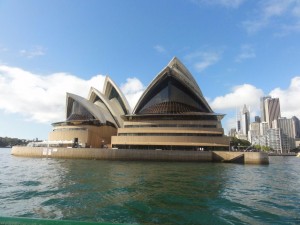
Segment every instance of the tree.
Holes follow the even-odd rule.
[[[246,147],[251,146],[251,143],[249,141],[241,139],[235,138],[237,137],[232,137],[231,140],[231,146],[234,146],[234,148],[238,148],[238,146],[242,147]]]
[[[4,137],[0,137],[0,147],[14,146],[17,145],[25,145],[29,142],[21,139],[16,138]]]

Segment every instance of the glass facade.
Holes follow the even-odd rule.
[[[187,112],[210,112],[203,102],[188,88],[180,82],[174,77],[167,73],[164,78],[149,91],[146,96],[144,96],[143,100],[137,109],[135,114],[153,114],[151,113],[160,114],[175,114]]]
[[[223,136],[223,134],[219,134],[203,133],[119,133],[118,136],[159,136],[157,137],[164,136],[207,136]]]
[[[125,125],[124,128],[145,128],[150,127],[148,128],[153,127],[182,127],[193,128],[191,127],[196,128],[217,128],[217,126],[215,125],[206,125],[190,124],[151,124],[147,125]]]
[[[71,108],[72,107],[71,111],[68,116],[67,121],[78,120],[94,120],[95,118],[88,110],[79,103],[78,102],[73,100]]]
[[[117,144],[119,145],[113,145],[114,148],[123,149],[129,149],[148,150],[171,150],[190,151],[223,151],[228,150],[228,147],[216,146],[182,146],[176,145],[178,146],[166,145],[136,145],[132,144],[122,145]]]

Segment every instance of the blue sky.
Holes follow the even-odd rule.
[[[108,75],[121,87],[133,107],[142,92],[156,75],[176,55],[195,77],[203,93],[215,112],[227,114],[222,123],[226,131],[234,126],[235,114],[244,104],[249,104],[252,118],[259,113],[259,98],[265,94],[280,98],[282,115],[288,117],[295,115],[300,117],[300,107],[298,99],[300,95],[300,0],[195,0],[111,1],[73,1],[61,0],[29,1],[0,0],[0,136],[7,136],[32,139],[37,137],[45,140],[51,128],[51,123],[64,120],[65,100],[65,92],[71,92],[86,97],[90,86],[101,89],[104,76]]]

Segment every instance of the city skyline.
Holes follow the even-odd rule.
[[[256,148],[266,147],[273,151],[283,153],[287,153],[299,146],[300,122],[297,116],[293,116],[289,118],[281,116],[280,103],[280,98],[273,98],[270,96],[264,96],[260,98],[260,116],[255,116],[253,122],[250,122],[249,118],[250,116],[250,112],[246,105],[243,106],[237,114],[236,119],[236,128],[231,128],[229,132],[228,131],[228,136],[235,137],[239,139],[246,140],[250,142],[252,146],[256,146]]]
[[[148,2],[128,1],[124,2],[114,1],[91,1],[87,4],[83,1],[45,1],[41,2],[32,0],[24,2],[12,1],[0,1],[0,25],[3,31],[0,40],[0,136],[6,136],[30,139],[36,138],[47,139],[47,135],[52,128],[51,123],[64,120],[66,92],[86,97],[91,86],[101,90],[106,75],[110,76],[122,90],[132,108],[153,78],[166,63],[176,56],[182,61],[194,76],[208,102],[216,113],[226,113],[222,124],[226,133],[235,126],[236,110],[244,105],[250,106],[251,122],[255,116],[260,115],[260,97],[269,96],[280,99],[281,116],[289,118],[293,116],[300,117],[300,108],[297,104],[297,99],[300,94],[300,46],[299,41],[300,5],[299,1],[249,1],[245,0],[231,1],[154,1]]]

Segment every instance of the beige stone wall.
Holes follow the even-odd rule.
[[[268,156],[266,153],[258,152],[239,152],[209,151],[205,152],[197,151],[190,151],[146,150],[133,150],[111,149],[87,148],[52,148],[34,147],[14,146],[11,153],[16,156],[31,157],[61,158],[86,159],[93,159],[116,160],[137,160],[160,161],[170,161],[211,162],[215,161],[218,162],[222,162],[222,160],[229,160],[234,158],[240,155],[244,155],[245,158],[244,163],[247,164],[268,164],[269,162]],[[215,155],[219,156],[217,161]]]
[[[231,160],[239,157],[242,156],[244,157],[244,163],[247,164],[268,164],[269,162],[269,158],[267,153],[263,152],[234,152],[218,151],[214,151],[213,154],[213,159],[216,161],[229,161]]]
[[[124,122],[124,126],[134,126],[132,127],[126,127],[118,129],[118,136],[112,136],[112,145],[140,145],[149,146],[153,145],[160,146],[158,145],[171,146],[188,146],[203,147],[207,146],[214,147],[225,147],[229,146],[229,139],[224,136],[212,136],[215,135],[223,135],[224,131],[221,125],[220,121],[212,120],[145,120],[142,118],[134,118],[134,120],[129,120]],[[182,127],[182,125],[202,125],[199,127]],[[206,125],[215,125],[217,128],[212,128],[200,127]],[[203,136],[194,136],[189,134],[203,134]],[[173,136],[169,134],[181,134],[180,136],[176,135]],[[157,134],[157,136],[153,136],[153,134]],[[172,124],[172,127],[167,126]],[[151,135],[146,135],[150,133]],[[126,134],[124,136],[121,134]],[[150,127],[155,126],[157,127]]]
[[[87,146],[96,147],[100,147],[104,144],[110,146],[111,144],[111,136],[116,135],[117,133],[117,129],[113,127],[109,126],[102,126],[100,127],[88,125],[82,125],[80,126],[64,126],[56,127],[53,131],[49,133],[48,140],[50,141],[73,140],[74,138],[78,138],[79,143],[85,144]],[[74,130],[78,128],[81,128],[85,130]]]
[[[49,133],[48,138],[49,141],[73,141],[75,137],[78,138],[79,142],[88,144],[89,142],[88,138],[89,136],[89,131],[87,130],[62,130],[60,131],[53,131]]]

